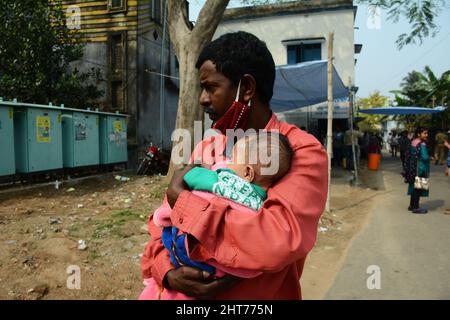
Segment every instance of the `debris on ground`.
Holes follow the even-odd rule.
[[[83,251],[87,249],[87,246],[85,240],[79,240],[78,243],[78,250],[79,250]]]
[[[49,224],[61,224],[62,222],[63,221],[59,218],[50,218],[48,221]]]
[[[27,291],[28,294],[33,294],[34,297],[33,298],[38,300],[40,299],[49,293],[49,289],[48,285],[44,284],[40,284],[32,288]]]

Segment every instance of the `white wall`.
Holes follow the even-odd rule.
[[[215,34],[214,39],[225,33],[239,31],[246,31],[255,35],[266,43],[273,56],[276,65],[283,65],[287,64],[287,46],[281,42],[287,40],[325,37],[327,40],[329,32],[334,31],[334,64],[345,85],[348,85],[349,77],[353,78],[353,83],[355,83],[354,76],[355,72],[354,57],[354,14],[353,10],[341,10],[337,11],[326,11],[314,13],[276,16],[248,19],[243,19],[227,21],[222,21]],[[322,59],[327,59],[328,42],[324,41],[322,45]]]

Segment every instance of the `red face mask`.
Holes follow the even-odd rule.
[[[239,83],[236,98],[232,105],[230,107],[220,119],[212,125],[212,128],[219,130],[222,134],[226,134],[226,130],[229,129],[235,130],[238,129],[245,129],[247,125],[250,112],[251,102],[250,100],[248,106],[244,103],[239,101],[240,87],[240,81]]]

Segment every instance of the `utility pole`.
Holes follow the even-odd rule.
[[[351,130],[352,152],[353,157],[354,177],[354,185],[358,185],[358,169],[357,160],[358,154],[357,156],[355,150],[356,152],[354,133],[354,97],[352,80],[353,79],[349,78],[349,102],[350,116],[351,124],[350,128]]]
[[[332,76],[333,66],[332,62],[333,58],[333,50],[334,32],[330,32],[328,39],[328,101],[328,106],[327,129],[327,143],[328,165],[328,190],[326,204],[326,211],[329,212],[331,211],[330,205],[331,191],[331,171],[332,150],[332,145],[333,141],[332,138],[333,126],[332,128],[333,120],[333,87]]]

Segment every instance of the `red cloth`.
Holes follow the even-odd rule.
[[[202,199],[189,192],[181,193],[173,209],[171,220],[174,225],[184,232],[192,234],[201,243],[190,252],[190,258],[197,261],[207,261],[212,259],[225,266],[260,271],[264,273],[256,278],[242,280],[229,290],[214,297],[218,299],[301,299],[300,279],[307,254],[312,248],[316,240],[318,222],[325,206],[328,182],[326,153],[322,146],[314,137],[292,125],[280,122],[274,114],[264,129],[269,130],[277,129],[287,137],[294,151],[294,155],[289,173],[268,190],[268,197],[258,215],[243,214],[230,208],[226,202],[218,197],[213,201]],[[160,286],[166,273],[172,269],[168,252],[161,243],[161,230],[149,219],[149,231],[152,237],[145,249],[142,261],[142,274],[144,278],[153,277]]]

